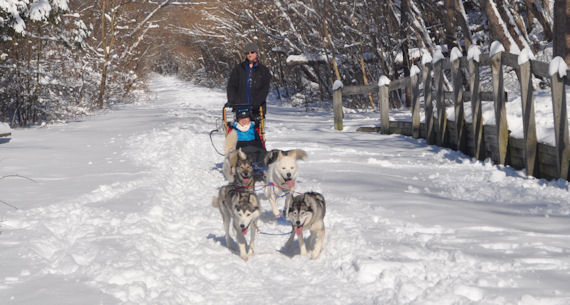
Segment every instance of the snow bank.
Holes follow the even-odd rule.
[[[13,132],[12,131],[10,127],[7,123],[1,122],[0,123],[0,134],[9,133]]]

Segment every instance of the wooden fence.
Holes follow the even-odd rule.
[[[359,128],[359,131],[379,131],[384,134],[397,133],[426,139],[427,143],[453,148],[480,159],[490,158],[498,164],[509,165],[518,169],[526,168],[526,174],[541,178],[552,179],[560,178],[568,181],[570,150],[568,130],[568,117],[566,103],[565,84],[569,85],[568,76],[560,77],[559,73],[549,74],[549,64],[533,60],[527,60],[519,65],[519,55],[499,51],[492,54],[484,54],[471,56],[467,59],[460,54],[452,60],[437,56],[430,62],[422,64],[420,78],[419,73],[412,73],[411,77],[390,81],[381,81],[377,84],[365,86],[345,86],[335,84],[333,95],[333,107],[335,111],[335,128],[342,131],[342,115],[336,112],[342,111],[342,96],[367,94],[378,92],[381,128]],[[556,143],[555,147],[537,142],[535,120],[532,80],[533,75],[551,80],[553,111],[553,122]],[[517,139],[509,136],[508,123],[506,117],[506,96],[503,85],[503,66],[508,66],[514,68],[519,78],[520,84],[524,134],[524,139]],[[412,98],[411,108],[412,116],[411,122],[389,121],[389,92],[411,86]],[[481,66],[491,66],[493,80],[493,92],[480,92],[480,70]],[[495,125],[482,125],[482,100],[494,102]],[[446,97],[451,99],[455,108],[455,121],[447,121],[445,101]],[[423,83],[425,123],[420,123],[419,83]],[[443,92],[443,81],[445,70],[451,70],[452,92]],[[471,100],[472,114],[472,123],[465,123],[463,101]],[[470,91],[464,92],[462,68],[468,71],[469,77],[468,82]],[[434,116],[434,101],[437,107],[437,117]]]

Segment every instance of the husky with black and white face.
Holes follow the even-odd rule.
[[[320,193],[312,192],[307,192],[293,198],[287,214],[292,226],[292,231],[290,237],[285,246],[290,247],[296,234],[297,236],[301,255],[305,256],[307,251],[303,237],[303,230],[309,230],[311,234],[309,238],[309,248],[313,245],[311,257],[313,259],[317,258],[320,252],[325,234],[324,217],[326,213],[326,205],[324,197]]]
[[[254,170],[251,158],[245,153],[240,148],[227,154],[223,162],[223,168],[224,176],[228,182],[235,184],[237,188],[238,187],[252,191],[254,190],[255,181],[254,178]]]
[[[277,197],[287,196],[285,207],[285,213],[287,213],[289,203],[295,187],[296,180],[298,173],[298,167],[297,160],[307,160],[307,154],[304,150],[298,149],[285,151],[275,150],[267,153],[265,160],[265,163],[269,165],[265,177],[266,181],[265,195],[269,200],[275,217],[280,217],[281,215],[277,207]]]
[[[212,202],[214,206],[219,208],[222,217],[225,233],[226,246],[231,249],[229,230],[230,224],[232,225],[237,242],[239,246],[240,256],[244,261],[248,261],[248,256],[254,255],[254,249],[255,233],[257,226],[257,221],[260,215],[259,200],[255,193],[238,189],[232,184],[221,187],[219,191],[219,196],[213,198]],[[249,250],[246,252],[247,243],[245,237],[248,231],[250,231],[250,241]]]

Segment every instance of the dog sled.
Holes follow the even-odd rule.
[[[266,148],[265,143],[265,126],[263,109],[260,105],[258,112],[259,115],[254,114],[252,107],[249,105],[237,105],[233,106],[223,106],[223,119],[224,133],[226,137],[233,129],[233,123],[237,121],[237,117],[238,113],[243,112],[247,112],[251,114],[251,119],[255,124],[255,131],[257,136],[261,142],[264,149]]]
[[[255,122],[255,136],[257,141],[261,142],[260,149],[257,147],[241,147],[243,151],[251,153],[252,152],[257,152],[260,150],[266,151],[265,121],[263,109],[260,105],[258,113],[253,113],[251,105],[238,105],[230,106],[226,104],[222,110],[222,120],[215,124],[219,127],[211,131],[210,132],[210,137],[211,143],[215,151],[220,155],[225,156],[228,152],[228,148],[225,146],[223,153],[218,149],[214,143],[212,136],[213,133],[223,130],[224,134],[224,138],[228,136],[234,128],[234,123],[238,121],[237,116],[239,112],[247,112],[252,114],[251,117],[252,122]],[[234,147],[235,149],[239,147]]]

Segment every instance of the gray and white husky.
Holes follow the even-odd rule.
[[[284,151],[278,150],[273,150],[266,155],[265,162],[268,165],[265,177],[266,181],[265,194],[271,205],[275,217],[280,217],[281,215],[277,207],[277,203],[276,202],[278,198],[286,196],[285,213],[287,213],[289,203],[293,194],[298,173],[298,169],[297,160],[307,160],[307,154],[304,150],[298,149],[293,150]]]
[[[260,215],[259,201],[257,196],[252,192],[236,189],[235,185],[229,184],[220,188],[218,196],[213,198],[212,203],[214,207],[218,207],[222,216],[223,224],[225,232],[225,238],[227,247],[231,249],[229,230],[231,222],[236,239],[239,246],[240,256],[246,262],[249,256],[254,254],[254,247],[255,235],[257,227],[257,221]],[[246,252],[247,243],[245,237],[248,231],[250,231],[250,241],[249,250]]]
[[[294,236],[297,235],[301,255],[305,256],[307,252],[302,232],[305,230],[309,230],[311,234],[309,238],[309,247],[313,246],[311,257],[313,259],[317,258],[321,249],[325,233],[324,218],[326,211],[326,206],[324,197],[320,193],[312,192],[306,192],[306,193],[296,196],[292,200],[291,205],[288,210],[288,218],[291,222],[292,230],[290,237],[285,246],[290,247],[294,239]]]
[[[254,178],[254,170],[251,159],[240,149],[229,152],[224,159],[223,164],[223,170],[224,176],[228,182],[233,183],[237,186],[253,191],[255,183]]]

